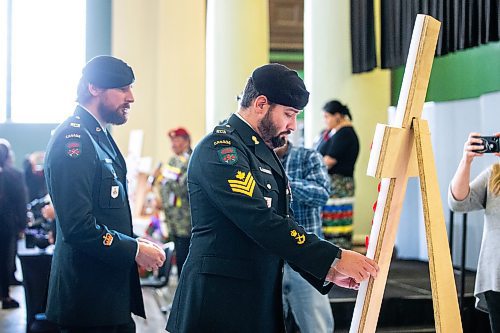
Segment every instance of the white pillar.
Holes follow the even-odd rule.
[[[319,0],[304,0],[304,73],[306,86],[311,94],[304,116],[304,123],[305,143],[306,147],[310,147],[314,139],[323,128],[322,107],[327,101],[342,95],[344,79],[351,75],[351,70],[349,29],[349,2],[343,1]]]
[[[236,99],[243,89],[245,84],[253,69],[269,62],[269,25],[268,0],[207,0],[207,22],[206,67],[207,72],[206,83],[206,132],[210,131],[221,121],[228,118],[230,114],[236,111],[238,106]]]

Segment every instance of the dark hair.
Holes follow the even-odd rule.
[[[324,111],[332,115],[337,114],[335,113],[340,113],[341,115],[348,116],[351,121],[352,117],[348,108],[348,107],[337,100],[331,100],[324,105],[323,108]]]
[[[253,82],[253,79],[250,77],[248,80],[241,97],[240,104],[242,108],[246,108],[250,107],[253,101],[260,95],[261,95],[256,89]]]
[[[82,77],[79,82],[78,84],[77,91],[77,96],[76,101],[81,104],[83,104],[90,100],[91,96],[92,96],[88,90],[88,86],[89,82]]]

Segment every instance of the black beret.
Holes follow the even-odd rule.
[[[259,93],[266,96],[270,102],[286,106],[292,107],[299,110],[304,108],[307,105],[309,97],[309,92],[307,91],[303,81],[298,75],[296,71],[292,70],[281,64],[274,63],[261,66],[254,70],[251,77],[253,81],[254,86]]]
[[[125,87],[133,83],[135,79],[132,68],[123,61],[114,57],[101,55],[102,56],[97,56],[91,59],[82,70],[82,78],[97,87],[105,89]]]

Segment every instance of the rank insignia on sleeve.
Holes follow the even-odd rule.
[[[113,237],[110,233],[106,233],[103,237],[103,245],[107,246],[111,246],[112,243],[114,238]]]
[[[226,164],[233,165],[238,161],[238,155],[235,147],[226,147],[219,150],[218,149],[218,154],[220,161]]]
[[[81,143],[76,141],[71,141],[67,143],[66,144],[66,152],[67,156],[74,158],[76,158],[80,156],[81,152]]]
[[[290,235],[296,240],[298,245],[302,245],[305,241],[306,237],[305,234],[302,234],[302,235],[295,230],[291,230]]]
[[[240,193],[252,197],[256,183],[250,171],[245,176],[245,172],[238,171],[235,177],[237,179],[232,179],[228,180],[229,185],[232,191],[236,193]]]

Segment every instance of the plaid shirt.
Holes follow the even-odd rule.
[[[321,155],[316,151],[302,147],[294,147],[289,141],[287,151],[282,160],[283,165],[290,182],[290,186],[292,191],[292,201],[291,205],[296,221],[304,227],[307,232],[311,232],[322,237],[321,226],[322,226],[321,213],[322,208],[328,200],[330,192],[330,180]]]

